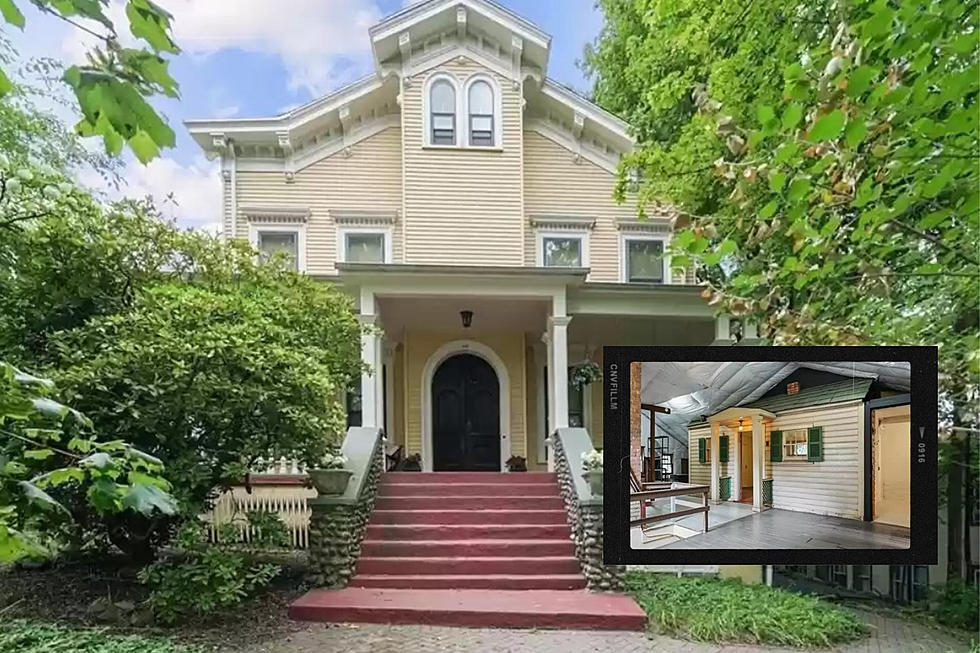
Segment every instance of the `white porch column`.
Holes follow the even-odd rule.
[[[552,349],[551,382],[554,387],[554,429],[568,427],[568,346],[567,327],[571,320],[571,316],[557,315],[550,318]]]
[[[735,431],[735,438],[732,438],[734,449],[734,456],[730,458],[734,460],[731,476],[732,490],[730,500],[738,502],[741,498],[741,440],[744,434],[740,431]]]
[[[762,483],[764,472],[764,453],[765,449],[763,419],[761,415],[756,414],[751,416],[752,426],[752,467],[753,489],[753,511],[761,511],[763,506],[762,501]]]
[[[720,423],[714,420],[711,424],[710,463],[710,495],[711,501],[717,503],[720,499]]]
[[[553,371],[549,371],[546,377],[544,392],[547,394],[547,411],[545,417],[545,438],[550,437],[554,433],[555,425],[555,406],[554,385],[552,381],[553,375]],[[546,354],[546,364],[549,370],[552,370],[553,354],[552,338],[550,332],[550,323],[548,328],[542,335],[541,340],[545,344]],[[547,457],[548,471],[555,472],[554,457],[554,453],[548,445]]]
[[[731,336],[731,321],[729,316],[725,315],[718,315],[715,320],[715,337],[712,345],[729,345],[733,344]]]
[[[391,438],[393,434],[394,426],[394,416],[395,394],[394,378],[395,356],[397,343],[392,341],[385,341],[383,349],[383,362],[387,369],[387,375],[384,381],[384,414],[384,418],[381,424],[386,425],[386,437]]]
[[[378,365],[380,359],[379,350],[379,336],[375,333],[361,333],[361,360],[369,368],[362,373],[361,382],[361,401],[362,427],[378,427],[380,423],[378,420],[380,408],[378,388],[381,382],[374,377],[381,377]],[[374,293],[369,290],[361,289],[359,322],[364,326],[373,327],[377,324],[377,319]]]

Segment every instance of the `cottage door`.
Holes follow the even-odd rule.
[[[499,384],[495,370],[483,359],[473,354],[458,354],[444,361],[437,370],[432,381],[433,413],[433,471],[500,471],[500,445]]]

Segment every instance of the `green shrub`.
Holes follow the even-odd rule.
[[[955,581],[934,590],[937,604],[932,610],[933,614],[940,623],[976,632],[980,629],[980,593],[976,586],[969,585],[961,581]]]
[[[627,575],[627,587],[649,616],[652,624],[665,634],[680,635],[701,641],[820,647],[853,640],[863,635],[866,626],[851,612],[814,597],[800,595],[762,585],[746,585],[735,579],[687,578],[636,572]]]
[[[207,616],[217,611],[240,604],[245,598],[268,585],[281,571],[280,566],[269,563],[254,563],[245,555],[208,545],[204,541],[203,530],[198,523],[182,527],[177,537],[177,544],[184,557],[180,559],[157,562],[142,569],[138,578],[150,589],[149,603],[157,619],[164,623],[175,623],[181,616],[190,615]]]
[[[164,639],[139,636],[119,636],[107,634],[103,629],[72,629],[63,627],[20,620],[14,621],[0,621],[0,653],[74,653],[82,651],[86,653],[205,653],[201,647],[179,645]]]

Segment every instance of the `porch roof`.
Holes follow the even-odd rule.
[[[853,378],[842,381],[806,388],[794,395],[776,395],[757,400],[739,408],[748,409],[759,409],[780,412],[813,406],[865,399],[873,383],[873,379],[867,378]]]
[[[447,265],[419,264],[335,263],[340,279],[354,279],[383,277],[388,278],[405,275],[420,276],[432,275],[462,277],[471,276],[484,276],[519,278],[558,279],[576,283],[584,282],[590,268],[570,268],[515,266]]]

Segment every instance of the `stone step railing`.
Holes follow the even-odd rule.
[[[367,524],[373,510],[377,489],[384,466],[384,433],[378,428],[350,427],[340,452],[348,459],[347,468],[354,471],[344,494],[336,496],[316,496],[306,501],[311,510],[309,552],[312,582],[319,587],[341,588],[346,586],[354,571]]]
[[[583,477],[582,454],[593,449],[592,439],[584,428],[560,428],[549,438],[555,457],[555,465],[560,491],[564,501],[578,558],[589,589],[603,591],[623,591],[625,587],[625,566],[603,565],[603,501],[601,496],[593,496],[587,482]]]

